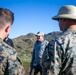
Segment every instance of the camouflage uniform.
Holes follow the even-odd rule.
[[[51,62],[50,66],[50,70],[49,75],[76,75],[76,29],[66,29],[68,30],[64,31],[60,37],[56,39],[51,41],[49,45],[49,55]]]
[[[50,67],[50,60],[49,55],[49,51],[50,41],[48,45],[47,45],[43,54],[42,65],[43,63],[43,75],[48,75],[50,70],[49,71]],[[54,42],[54,39],[58,38],[61,34],[61,32],[52,32],[52,35],[53,37],[51,41],[51,44],[53,40]]]
[[[1,37],[0,40],[0,75],[25,75],[25,72],[23,67],[22,64],[17,56],[16,50],[11,47],[2,41]]]

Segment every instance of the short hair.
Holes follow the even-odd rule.
[[[8,9],[4,8],[0,8],[0,27],[2,27],[7,23],[11,23],[11,26],[13,24],[14,20],[14,13],[12,12]]]

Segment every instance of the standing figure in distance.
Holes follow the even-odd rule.
[[[20,60],[17,56],[17,53],[15,49],[11,47],[3,41],[8,35],[9,33],[14,20],[14,14],[8,9],[4,8],[0,8],[0,75],[25,75],[25,73],[24,69]]]
[[[40,72],[40,75],[42,75],[42,57],[45,50],[45,48],[48,44],[48,41],[46,40],[44,40],[44,33],[43,32],[39,32],[36,34],[37,40],[34,46],[32,57],[31,64],[30,63],[31,68],[30,75],[37,75],[38,72]]]
[[[62,6],[59,10],[57,15],[52,18],[53,20],[57,20],[59,24],[60,29],[62,32],[62,34],[57,38],[51,41],[50,42],[49,47],[49,51],[48,53],[51,61],[50,66],[50,70],[49,75],[76,75],[76,6],[72,5],[64,5],[66,6]]]

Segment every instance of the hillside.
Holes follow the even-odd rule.
[[[34,44],[36,40],[36,37],[34,33],[28,33],[27,35],[23,35],[13,39],[14,45],[16,50],[19,52],[22,50],[26,51],[27,50],[31,52],[32,52]],[[49,33],[44,35],[45,39],[49,41],[54,37],[55,37],[61,33],[59,32],[52,32],[54,33]]]
[[[14,43],[15,48],[17,51],[17,53],[21,60],[25,68],[25,70],[27,73],[27,75],[28,75],[30,67],[29,68],[30,64],[31,58],[34,44],[36,40],[36,37],[34,33],[29,33],[26,35],[22,35],[16,38],[12,39]],[[53,38],[61,34],[59,33],[61,32],[52,32],[54,33],[49,33],[44,35],[45,39],[49,41]]]

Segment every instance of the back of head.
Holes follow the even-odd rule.
[[[52,18],[54,20],[58,20],[60,18],[72,19],[76,20],[76,6],[72,5],[64,5],[66,6],[62,6],[59,10],[57,15]]]
[[[8,9],[4,8],[0,8],[0,27],[3,27],[6,23],[10,23],[12,26],[12,24],[14,20],[14,14]]]

